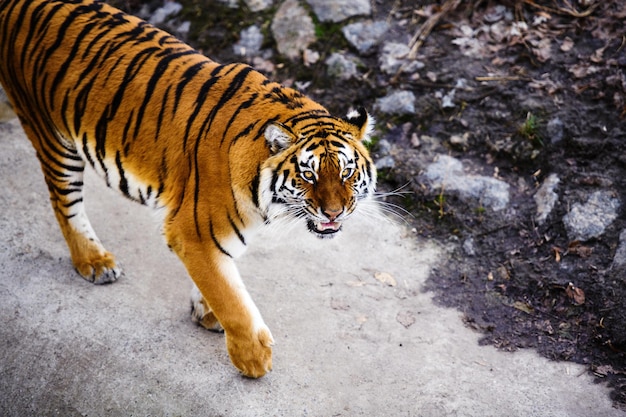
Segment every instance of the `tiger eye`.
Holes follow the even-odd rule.
[[[310,183],[313,183],[315,180],[315,176],[313,172],[311,171],[304,171],[299,175],[306,181]]]
[[[352,176],[354,172],[354,169],[352,168],[344,168],[341,173],[341,178],[344,180],[346,180]]]

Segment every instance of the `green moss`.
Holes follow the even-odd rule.
[[[525,121],[518,129],[518,134],[524,139],[528,141],[535,146],[543,147],[543,140],[539,133],[539,123],[538,119],[535,115],[528,111]]]

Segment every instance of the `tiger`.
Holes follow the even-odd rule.
[[[300,221],[318,238],[338,236],[344,223],[364,201],[371,201],[376,189],[376,169],[366,146],[373,133],[374,119],[361,107],[349,110],[345,117],[332,116],[323,106],[302,93],[274,82],[245,63],[219,64],[167,32],[98,0],[0,0],[0,81],[40,163],[54,213],[68,247],[73,266],[81,277],[98,285],[116,281],[123,274],[114,257],[99,240],[87,216],[83,198],[83,173],[88,165],[112,188],[160,214],[162,235],[170,249],[181,259],[193,283],[191,318],[206,328],[223,332],[230,360],[240,373],[251,378],[261,377],[272,369],[272,335],[244,284],[234,261],[245,252],[251,237],[261,226],[286,218]]]

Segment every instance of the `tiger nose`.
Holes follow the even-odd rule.
[[[343,211],[342,207],[338,209],[328,208],[323,208],[323,213],[330,221],[334,221]]]

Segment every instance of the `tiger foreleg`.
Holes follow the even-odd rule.
[[[231,361],[244,375],[255,378],[263,376],[272,369],[272,350],[273,338],[259,311],[245,287],[233,260],[216,249],[208,249],[206,243],[193,239],[176,240],[168,237],[169,245],[181,258],[197,288],[198,293],[192,297],[195,319],[202,325],[215,330],[219,324],[224,329],[227,347]]]

